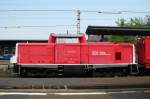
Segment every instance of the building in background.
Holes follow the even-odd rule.
[[[35,37],[36,38],[20,38],[16,36],[16,38],[9,38],[11,37],[7,38],[4,38],[2,34],[0,37],[0,60],[9,60],[11,56],[12,57],[15,53],[15,51],[16,43],[21,42],[47,42],[48,39],[39,39]]]

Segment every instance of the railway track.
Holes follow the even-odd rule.
[[[0,78],[0,89],[88,89],[95,88],[93,89],[110,88],[122,88],[131,87],[135,88],[144,87],[150,87],[150,77],[115,77],[113,78]]]
[[[148,76],[136,77],[136,76],[118,77],[119,76],[111,77],[92,77],[94,78],[88,77],[59,77],[39,78],[41,77],[35,78],[30,78],[32,77],[24,78],[18,77],[13,74],[10,69],[6,71],[4,71],[6,72],[2,74],[4,75],[0,75],[0,89],[23,89],[60,89],[87,89],[96,88],[94,89],[101,88],[118,88],[135,87],[150,87],[150,77]],[[5,65],[7,63],[6,61]]]

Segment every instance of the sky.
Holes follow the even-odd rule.
[[[128,19],[132,17],[140,17],[144,18],[145,16],[150,14],[150,13],[131,13],[115,14],[111,14],[92,12],[85,12],[85,10],[92,11],[116,12],[121,11],[135,11],[146,12],[150,12],[150,0],[0,0],[0,10],[81,10],[81,30],[80,28],[81,33],[85,33],[86,29],[88,25],[109,26],[116,26],[115,20],[116,21],[121,18]],[[0,11],[0,28],[0,39],[18,39],[16,38],[23,39],[27,39],[25,38],[32,39],[48,39],[48,35],[51,33],[61,33],[61,34],[69,32],[75,34],[77,30],[76,28],[77,20],[77,13],[76,11],[66,12],[51,12],[45,11],[25,12],[19,11],[21,12],[5,11]],[[26,27],[15,28],[18,26],[44,26],[43,27]],[[2,28],[4,27],[13,27],[11,28]],[[44,27],[45,26],[47,26],[49,27]]]

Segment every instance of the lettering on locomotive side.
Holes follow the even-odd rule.
[[[92,51],[92,53],[90,53],[94,56],[98,56],[102,55],[109,56],[112,54],[104,51]]]

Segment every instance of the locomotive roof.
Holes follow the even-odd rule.
[[[86,34],[91,35],[128,35],[137,36],[135,35],[142,36],[150,36],[150,26],[149,28],[147,27],[139,27],[141,28],[133,27],[121,27],[107,26],[88,26],[87,31],[86,29]]]
[[[59,38],[63,37],[61,38],[66,37],[72,38],[77,37],[81,37],[85,34],[80,33],[82,34],[52,34],[52,36],[57,37],[61,37]]]

